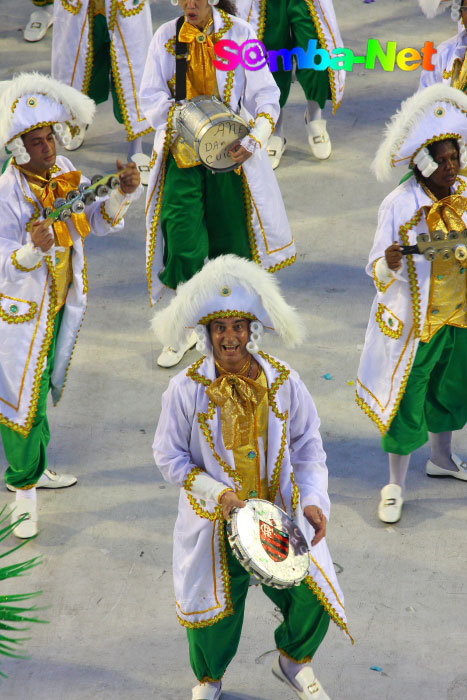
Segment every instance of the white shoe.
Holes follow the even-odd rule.
[[[53,24],[54,18],[53,13],[43,9],[36,9],[31,15],[23,33],[24,39],[29,42],[36,42],[41,40],[46,34],[49,27]]]
[[[325,160],[330,157],[332,150],[330,138],[326,128],[326,121],[322,119],[310,121],[307,121],[307,114],[305,114],[305,121],[308,138],[308,140],[312,155],[319,160]]]
[[[75,476],[68,474],[58,474],[52,470],[46,469],[36,485],[36,488],[47,488],[51,489],[64,488],[71,486],[78,482]],[[8,490],[13,492],[17,490],[16,488],[7,483],[5,484]]]
[[[385,523],[395,523],[399,521],[401,516],[403,502],[402,493],[402,488],[396,484],[387,484],[381,491],[381,500],[378,507],[378,516],[381,521]]]
[[[197,339],[196,333],[193,331],[190,335],[185,344],[179,348],[175,348],[171,346],[165,346],[157,359],[157,363],[160,367],[167,368],[173,367],[179,363],[187,351],[196,345]]]
[[[273,169],[275,169],[279,166],[281,158],[286,149],[286,140],[276,135],[271,135],[268,141],[267,146],[267,152]]]
[[[63,147],[68,151],[72,151],[76,150],[81,147],[84,141],[88,125],[75,122],[71,122],[70,130],[72,138],[70,142]]]
[[[467,463],[461,460],[461,458],[454,454],[451,454],[451,459],[457,467],[458,471],[449,470],[440,467],[435,464],[429,459],[426,464],[426,474],[429,476],[452,477],[461,480],[467,481]]]
[[[135,163],[140,174],[141,180],[141,184],[144,186],[148,186],[149,181],[150,169],[150,157],[143,153],[135,153],[130,160]]]
[[[15,536],[22,539],[27,539],[35,536],[38,532],[38,528],[37,523],[38,519],[37,512],[37,501],[30,499],[18,499],[12,505],[11,523],[14,524],[24,516],[20,523],[12,531]]]
[[[311,665],[304,666],[300,672],[295,676],[294,680],[300,689],[296,687],[284,672],[282,668],[278,657],[275,661],[272,668],[272,673],[278,678],[289,686],[293,690],[301,700],[330,700],[330,698],[324,690],[314,673]]]
[[[192,700],[218,700],[222,693],[222,683],[218,686],[210,683],[206,683],[202,684],[201,683],[192,689]]]

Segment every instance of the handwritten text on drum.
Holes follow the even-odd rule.
[[[326,70],[327,69],[352,71],[354,64],[364,64],[365,69],[374,70],[377,60],[385,71],[393,71],[397,62],[398,68],[404,71],[412,71],[422,66],[423,70],[434,71],[431,59],[437,52],[432,41],[426,41],[421,51],[413,48],[403,48],[397,52],[397,42],[389,41],[384,50],[380,41],[375,39],[368,39],[366,56],[358,56],[350,49],[342,47],[334,49],[331,54],[326,49],[318,48],[316,39],[310,39],[307,51],[300,47],[291,49],[267,50],[264,44],[257,39],[249,40],[240,45],[236,41],[226,39],[215,43],[215,51],[220,60],[213,60],[216,69],[226,71],[235,70],[240,63],[247,70],[257,71],[267,65],[273,73],[279,70],[279,58],[281,58],[284,70],[289,71],[293,69],[293,56],[295,56],[300,69]]]

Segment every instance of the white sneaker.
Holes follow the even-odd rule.
[[[282,668],[278,657],[275,661],[272,668],[272,673],[291,688],[295,691],[300,700],[331,700],[325,691],[315,675],[311,665],[307,664],[294,678],[295,685],[285,673]],[[300,686],[297,689],[296,685]]]
[[[38,532],[37,501],[30,499],[18,499],[12,505],[11,523],[14,524],[24,516],[24,517],[14,529],[12,532],[17,537],[23,539],[27,539],[35,536]]]
[[[130,160],[136,163],[141,179],[141,184],[144,186],[148,186],[149,182],[150,168],[150,157],[143,153],[135,153]]]
[[[378,516],[381,521],[385,523],[395,523],[399,521],[401,516],[403,502],[402,493],[402,488],[396,484],[387,484],[381,491],[381,500],[378,507]]]
[[[192,700],[217,700],[220,698],[222,691],[222,686],[221,682],[218,686],[211,683],[201,683],[192,689]]]
[[[452,454],[451,459],[457,467],[459,471],[445,469],[438,466],[429,459],[426,464],[426,474],[429,476],[452,477],[461,480],[467,481],[467,463],[461,460],[461,458],[454,454]]]
[[[28,22],[24,30],[23,35],[25,41],[32,42],[40,41],[46,34],[49,27],[53,24],[54,18],[53,13],[43,9],[37,9],[31,14]]]
[[[273,169],[275,169],[279,166],[281,158],[286,149],[286,140],[276,135],[271,135],[268,141],[267,146],[267,152]]]
[[[58,474],[52,470],[46,469],[36,485],[36,488],[51,488],[49,489],[65,488],[73,485],[77,483],[77,479],[74,475],[66,474]],[[7,483],[5,484],[8,490],[13,492],[17,490],[16,488]]]
[[[76,150],[81,147],[84,141],[88,125],[76,122],[72,122],[70,128],[72,138],[70,142],[63,147],[68,151],[72,151]]]
[[[311,121],[307,121],[307,113],[305,113],[305,121],[308,138],[308,140],[312,155],[319,160],[325,160],[330,157],[332,150],[330,138],[326,128],[326,121],[322,119]]]
[[[157,363],[160,367],[167,368],[173,367],[179,363],[187,351],[196,345],[197,339],[196,333],[193,331],[190,335],[185,344],[179,348],[175,348],[171,346],[165,346],[157,359]]]

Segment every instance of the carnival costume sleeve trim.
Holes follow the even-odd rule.
[[[23,272],[30,272],[39,268],[42,264],[42,253],[36,249],[31,242],[26,244],[12,253],[11,258],[13,264],[15,268]]]
[[[143,186],[139,185],[135,192],[128,194],[124,193],[120,188],[112,191],[108,199],[101,205],[101,213],[104,219],[113,227],[117,225],[122,221],[128,210],[131,203],[139,199],[143,190]]]

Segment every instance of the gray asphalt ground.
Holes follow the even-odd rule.
[[[334,151],[328,163],[312,162],[305,139],[303,94],[298,84],[293,86],[287,110],[288,149],[277,172],[297,243],[298,262],[280,274],[286,296],[303,312],[310,333],[303,349],[287,353],[270,340],[266,349],[287,360],[301,373],[317,403],[328,460],[333,508],[328,539],[338,569],[355,646],[333,624],[313,665],[332,700],[466,700],[466,565],[467,485],[453,479],[430,480],[424,475],[427,447],[413,455],[403,519],[395,526],[383,526],[376,517],[379,490],[387,481],[387,467],[376,428],[355,404],[353,385],[373,292],[372,284],[363,271],[374,233],[378,206],[392,185],[377,184],[369,168],[386,120],[418,84],[419,71],[386,73],[357,66],[349,75],[343,104],[337,116],[328,121]],[[39,492],[41,534],[11,560],[42,554],[44,564],[14,584],[14,591],[42,590],[43,617],[51,623],[30,629],[29,660],[2,659],[2,668],[10,677],[0,683],[0,696],[9,700],[189,700],[193,683],[184,631],[175,618],[171,571],[171,543],[179,489],[164,483],[152,460],[151,444],[160,409],[160,395],[180,367],[165,372],[154,364],[158,349],[151,340],[144,268],[144,206],[141,200],[128,214],[124,232],[108,238],[87,238],[90,286],[89,305],[63,399],[50,413],[53,437],[50,450],[50,467],[78,475],[78,486],[59,492]],[[414,0],[378,0],[368,5],[359,0],[334,0],[345,45],[364,54],[368,38],[398,41],[398,48],[422,47],[426,40],[442,41],[456,31],[447,13],[431,23],[422,16]],[[224,700],[291,700],[296,696],[271,676],[276,613],[259,588],[250,591],[242,642],[224,680]],[[52,32],[39,44],[25,44],[21,33],[32,6],[29,1],[0,1],[1,80],[21,70],[49,71]],[[113,171],[115,158],[126,156],[125,138],[107,103],[100,106],[83,148],[71,155],[76,166],[88,174]],[[167,0],[152,3],[154,27],[171,18],[176,12]],[[464,432],[455,438],[457,453],[467,456],[467,439]],[[11,493],[0,491],[0,505],[11,502]],[[192,350],[181,365],[186,367],[199,356]],[[0,544],[0,554],[17,540]]]

